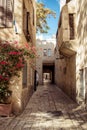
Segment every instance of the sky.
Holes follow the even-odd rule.
[[[61,7],[62,7],[65,1],[66,0],[38,0],[39,2],[43,2],[44,3],[46,8],[48,8],[52,10],[56,13],[56,18],[52,17],[52,16],[49,18],[47,18],[48,25],[50,28],[47,34],[39,34],[39,38],[40,37],[43,39],[49,39],[51,37],[56,35],[57,30],[58,26],[58,22],[60,14]]]

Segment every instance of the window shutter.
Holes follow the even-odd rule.
[[[27,12],[26,19],[27,19],[26,22],[26,33],[29,34],[29,14],[30,16],[29,12]]]
[[[23,16],[23,29],[25,36],[26,34],[26,9],[24,9]]]
[[[23,88],[27,87],[27,63],[25,63],[23,70],[23,79],[22,80]]]
[[[13,23],[13,8],[14,0],[0,0],[0,27],[12,27]]]
[[[13,9],[14,1],[12,0],[6,0],[6,27],[12,27],[13,23]]]
[[[6,13],[6,0],[0,0],[0,27],[5,27],[6,25],[6,21],[5,23],[6,17],[5,18],[6,14],[5,16]]]

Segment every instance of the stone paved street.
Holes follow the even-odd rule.
[[[33,95],[28,104],[26,108],[20,116],[14,117],[16,116],[10,117],[0,117],[0,130],[87,130],[87,114],[84,109],[81,110],[79,106],[78,106],[69,98],[55,85],[45,85],[43,86],[39,86],[37,90]]]

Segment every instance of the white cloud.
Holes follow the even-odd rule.
[[[57,4],[60,4],[60,11],[61,9],[65,3],[67,1],[65,0],[55,0],[59,3]]]
[[[61,9],[64,5],[66,1],[67,0],[60,0],[60,11]]]
[[[56,35],[54,34],[51,36],[47,35],[47,37],[43,37],[45,36],[42,34],[40,34],[36,36],[36,39],[43,40],[44,40],[49,43],[50,42],[52,42],[55,46],[56,42]]]
[[[43,39],[43,35],[42,34],[38,34],[37,36],[36,34],[36,39],[44,40]]]
[[[55,46],[56,44],[56,37],[54,33],[52,36],[45,40],[49,43],[50,42],[54,44]]]

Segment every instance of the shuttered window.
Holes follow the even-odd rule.
[[[0,27],[12,27],[13,23],[13,12],[14,0],[0,0]]]
[[[34,11],[34,6],[33,8],[33,25],[34,27],[35,23],[34,19],[35,20],[34,14],[35,16]]]
[[[74,39],[74,14],[69,14],[69,21],[70,33],[70,38],[71,40]]]
[[[23,70],[23,79],[22,80],[23,88],[26,88],[27,86],[27,63],[25,63]]]
[[[26,14],[26,33],[29,34],[29,17],[30,15],[28,11]]]
[[[25,36],[27,40],[28,41],[32,40],[31,39],[29,31],[30,31],[29,25],[30,23],[29,18],[30,20],[30,11],[29,13],[25,7],[25,4],[23,2],[23,31]]]

